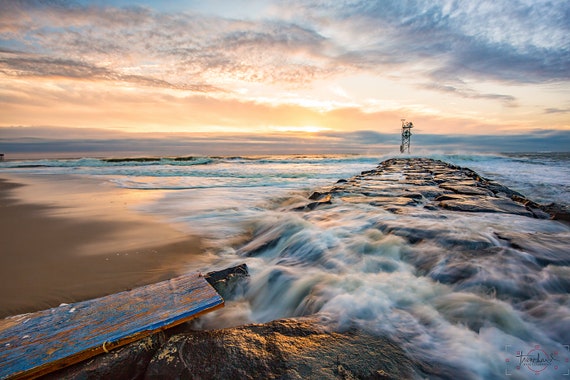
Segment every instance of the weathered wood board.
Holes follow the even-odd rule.
[[[223,306],[224,300],[205,279],[196,273],[87,301],[62,306],[34,313],[20,315],[0,320],[0,379],[33,377],[48,373],[149,335],[157,331],[171,327]]]

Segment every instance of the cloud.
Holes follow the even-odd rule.
[[[501,152],[525,152],[552,151],[567,152],[570,145],[570,131],[546,130],[534,130],[526,133],[495,135],[438,135],[430,134],[412,136],[416,143],[416,147],[431,147],[440,149],[455,147],[458,149],[464,149],[472,151]]]
[[[323,51],[327,44],[327,40],[314,31],[294,25],[290,25],[277,22],[247,23],[241,22],[237,25],[225,21],[225,30],[213,32],[211,36],[202,40],[200,47],[195,46],[181,51],[177,46],[165,52],[176,59],[180,59],[180,65],[199,75],[207,77],[213,75],[219,78],[235,79],[250,82],[294,84],[304,84],[318,78],[326,77],[337,70]]]
[[[459,78],[469,77],[510,82],[529,83],[544,81],[570,80],[570,49],[567,36],[570,32],[570,2],[534,1],[530,2],[515,0],[509,2],[432,0],[402,1],[382,1],[354,0],[342,2],[312,1],[299,1],[295,3],[309,13],[304,17],[308,22],[317,23],[323,28],[331,24],[330,31],[337,39],[346,36],[347,40],[353,41],[352,48],[346,43],[348,51],[343,55],[343,59],[368,69],[376,65],[381,73],[387,65],[406,64],[413,72],[413,65],[418,62],[427,62],[434,67],[430,77],[437,81],[446,80],[455,81]],[[296,7],[289,4],[292,10]]]
[[[570,113],[570,107],[566,108],[549,108],[545,109],[544,113],[549,114],[561,114]]]
[[[8,76],[19,77],[28,77],[61,78],[91,80],[101,80],[122,82],[138,84],[144,86],[185,90],[200,92],[205,92],[222,91],[220,89],[208,84],[192,84],[188,83],[174,84],[167,81],[140,75],[122,74],[112,70],[87,63],[68,59],[57,59],[46,57],[9,57],[3,58],[0,53],[0,72]]]
[[[435,83],[430,83],[420,86],[426,89],[433,90],[444,93],[450,93],[458,96],[463,98],[472,99],[483,99],[498,100],[502,102],[505,106],[512,107],[516,107],[516,98],[510,95],[489,93],[480,93],[464,86],[461,88],[455,86],[449,85],[442,85]]]
[[[79,79],[86,79],[111,77],[112,73],[107,69],[94,66],[87,63],[61,59],[41,58],[25,58],[20,57],[16,58],[0,58],[0,71],[5,74],[12,76],[21,76],[60,77],[67,77]]]
[[[258,12],[231,12],[240,4],[232,1],[205,2],[195,9],[193,2],[179,2],[180,12],[164,11],[160,2],[143,1],[150,6],[116,7],[114,1],[101,2],[50,0],[0,0],[0,95],[6,119],[3,125],[37,125],[43,116],[54,116],[48,123],[56,125],[75,125],[83,120],[118,127],[133,124],[175,129],[185,126],[252,128],[279,125],[318,125],[339,130],[371,129],[389,118],[397,121],[405,114],[434,129],[443,124],[462,130],[479,132],[476,127],[485,124],[485,131],[523,124],[566,126],[560,120],[566,103],[537,95],[530,107],[545,111],[531,121],[524,112],[531,84],[561,82],[559,88],[570,80],[570,2],[561,1],[531,0],[496,1],[436,0],[372,1],[282,0],[248,3],[247,7]],[[340,82],[351,98],[342,104],[333,102],[325,89]],[[459,98],[452,107],[441,103],[441,99]],[[383,104],[382,113],[369,104]],[[330,104],[318,110],[315,104]],[[35,107],[33,114],[23,106]]]
[[[47,2],[28,1],[9,6],[0,18],[4,37],[10,37],[22,51],[33,52],[42,55],[44,64],[61,64],[60,75],[68,71],[71,77],[84,72],[85,65],[101,67],[97,62],[105,62],[105,68],[124,76],[134,71],[140,78],[142,70],[149,77],[172,83],[236,80],[251,82],[303,84],[315,78],[324,77],[337,70],[324,52],[327,48],[327,40],[312,29],[278,21],[261,21],[257,22],[228,19],[191,13],[163,13],[140,7],[124,8],[110,8],[74,6],[59,2],[54,5]],[[29,61],[15,57],[10,60],[12,66],[20,65],[23,71],[29,68]],[[69,60],[82,63],[70,65]]]
[[[148,85],[170,83],[207,83],[214,79],[299,85],[351,70],[375,71],[382,74],[397,66],[402,75],[421,75],[420,81],[427,79],[445,86],[467,77],[510,82],[527,83],[570,80],[570,49],[567,36],[570,32],[570,3],[514,0],[507,3],[440,0],[392,1],[353,0],[342,2],[319,1],[275,2],[266,18],[240,20],[189,12],[167,13],[143,7],[118,8],[80,5],[71,1],[3,1],[0,19],[0,37],[17,45],[21,50],[38,54],[44,65],[61,65],[58,75],[69,73],[71,77],[86,74],[86,70],[111,70],[118,75],[98,74],[115,79],[133,75],[132,79],[141,80],[143,70]],[[512,103],[508,95],[480,94],[483,98]],[[20,64],[23,71],[29,68],[31,61],[14,57],[11,62],[12,67]],[[420,61],[430,70],[421,74],[415,70]],[[473,98],[475,94],[461,90],[456,94]]]

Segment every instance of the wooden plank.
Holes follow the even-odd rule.
[[[153,333],[176,325],[223,306],[224,300],[203,277],[196,273],[95,299],[62,306],[38,312],[11,317],[0,320],[0,379],[11,378],[25,378],[39,376],[78,362],[149,335]]]

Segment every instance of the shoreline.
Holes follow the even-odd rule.
[[[189,266],[197,266],[201,261],[202,244],[200,237],[184,234],[165,222],[131,210],[132,205],[142,202],[138,194],[130,194],[122,189],[102,189],[80,179],[14,177],[3,175],[0,179],[0,231],[3,248],[0,257],[0,318],[55,307],[61,304],[85,300],[164,280],[187,272]]]

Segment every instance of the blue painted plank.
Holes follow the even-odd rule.
[[[224,302],[222,298],[203,277],[196,273],[100,298],[62,306],[38,312],[11,317],[0,320],[0,379],[38,374],[44,374],[85,359],[107,350],[148,335],[155,331],[170,327],[222,306]]]

